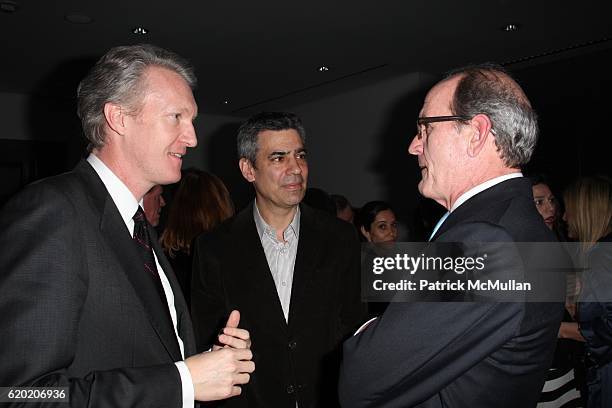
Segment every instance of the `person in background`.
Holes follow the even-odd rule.
[[[559,201],[554,194],[550,184],[544,176],[539,174],[529,175],[529,178],[532,184],[532,190],[536,207],[547,227],[552,230],[560,241],[566,241],[566,239],[562,217],[562,209]]]
[[[331,197],[335,204],[336,208],[336,216],[341,219],[352,224],[353,224],[355,211],[354,211],[347,198],[341,195],[336,194],[332,194]]]
[[[336,215],[336,209],[335,204],[331,197],[327,192],[322,189],[314,187],[310,187],[306,189],[306,191],[303,200],[304,203],[311,207],[328,213],[332,215]]]
[[[584,381],[583,345],[584,339],[580,333],[575,318],[576,305],[575,300],[577,286],[575,272],[567,273],[567,288],[566,309],[560,327],[552,365],[548,372],[547,376],[537,408],[559,408],[569,404],[575,407],[585,406],[581,394],[586,389],[583,385]],[[531,181],[534,203],[546,226],[553,231],[560,241],[565,241],[565,235],[562,225],[563,221],[560,212],[560,204],[553,193],[550,184],[542,174],[533,174],[528,177]]]
[[[358,224],[360,233],[365,241],[374,243],[393,242],[397,241],[398,229],[395,215],[390,205],[383,201],[372,201],[365,204],[360,210],[357,217]]]
[[[181,181],[169,208],[166,226],[160,240],[162,246],[175,272],[188,305],[191,306],[191,287],[193,255],[193,242],[198,236],[211,230],[234,214],[234,206],[227,188],[219,178],[212,174],[193,168],[184,171]]]
[[[564,217],[568,225],[568,236],[579,241],[582,257],[587,268],[582,277],[577,314],[580,330],[586,342],[588,401],[588,408],[612,407],[612,182],[608,177],[597,176],[581,178],[565,190],[564,197],[566,209]]]
[[[162,195],[163,191],[163,187],[160,185],[154,185],[143,197],[143,209],[145,213],[147,220],[152,227],[158,227],[162,208],[166,205],[166,203]]]

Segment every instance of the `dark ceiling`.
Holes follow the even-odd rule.
[[[468,62],[495,61],[519,68],[548,61],[612,49],[611,1],[583,0],[579,2],[524,0],[478,0],[328,1],[312,0],[303,2],[280,0],[175,1],[143,0],[60,0],[56,1],[0,0],[1,65],[0,92],[19,92],[72,97],[79,80],[96,59],[114,45],[147,42],[171,49],[190,60],[196,67],[199,83],[197,98],[202,112],[245,115],[269,102],[293,104],[341,90],[409,72],[440,72]],[[70,14],[85,15],[93,20],[87,24],[70,23],[65,17]],[[134,35],[131,30],[138,26],[148,28],[148,35]],[[501,29],[511,22],[519,27],[515,32]],[[317,67],[328,66],[330,71],[320,72]]]

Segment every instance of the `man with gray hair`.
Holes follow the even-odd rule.
[[[195,354],[195,342],[189,313],[176,278],[157,241],[155,231],[146,220],[142,209],[143,197],[154,185],[173,183],[180,179],[182,158],[197,143],[193,122],[198,110],[192,92],[196,79],[189,65],[175,54],[151,45],[114,47],[100,59],[78,86],[78,113],[90,145],[90,156],[70,172],[29,185],[6,205],[0,216],[0,329],[3,344],[0,348],[0,386],[67,387],[50,394],[75,407],[194,407],[194,400],[216,400],[238,395],[254,369],[248,331],[239,328],[239,311],[232,311],[215,348],[207,353]],[[61,402],[47,398],[46,402]]]
[[[356,329],[362,315],[362,308],[359,297],[359,246],[354,228],[330,214],[314,209],[302,203],[306,189],[309,169],[306,155],[305,132],[300,119],[294,114],[282,112],[264,112],[247,119],[239,129],[238,142],[239,167],[244,178],[255,187],[255,199],[253,203],[211,233],[198,239],[195,246],[192,292],[192,314],[200,349],[207,349],[216,339],[215,328],[233,308],[241,309],[243,326],[253,335],[253,352],[257,370],[241,396],[221,402],[224,407],[297,408],[338,407],[337,386],[341,342]]]
[[[563,310],[562,303],[498,302],[470,302],[392,303],[382,316],[364,327],[344,344],[344,359],[340,383],[340,398],[343,406],[352,408],[369,407],[461,407],[480,408],[503,407],[535,407],[551,359]],[[546,242],[556,240],[543,222],[534,205],[529,181],[522,177],[520,168],[530,160],[537,138],[536,116],[524,92],[502,67],[491,65],[480,65],[454,71],[430,90],[417,120],[417,133],[409,147],[410,154],[417,156],[422,178],[418,186],[421,194],[436,201],[448,210],[433,231],[430,241],[450,243],[490,242]],[[521,261],[502,257],[490,265],[489,274],[503,274]]]

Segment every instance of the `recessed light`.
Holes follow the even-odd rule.
[[[228,105],[229,104],[229,100],[224,100],[221,102],[225,105]]]
[[[143,27],[137,27],[132,29],[132,33],[138,35],[144,35],[148,33],[148,29],[147,29]]]
[[[65,15],[65,19],[69,22],[75,24],[88,24],[93,22],[93,18],[84,14],[72,13],[73,14],[69,14]]]
[[[511,32],[516,31],[519,29],[519,25],[515,23],[510,23],[506,25],[502,28],[502,29],[507,32]]]
[[[327,72],[331,69],[327,66],[320,66],[319,68],[318,66],[318,71],[321,72]]]
[[[10,0],[5,0],[0,2],[0,10],[7,13],[12,13],[16,12],[19,8],[19,4],[15,2]]]

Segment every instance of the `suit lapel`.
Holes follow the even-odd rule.
[[[161,267],[170,283],[174,297],[174,303],[177,315],[177,327],[179,335],[183,341],[185,357],[195,354],[196,349],[193,328],[188,308],[181,288],[170,264],[165,255],[159,243],[157,235],[153,227],[149,226],[149,232],[152,239],[152,245]]]
[[[293,274],[293,282],[291,296],[291,301],[289,315],[289,325],[295,324],[296,318],[304,313],[308,313],[308,308],[304,306],[309,304],[309,298],[313,295],[310,291],[311,284],[320,255],[320,243],[321,237],[313,210],[309,207],[303,204],[299,206],[301,211],[300,220],[300,225],[298,246]]]
[[[141,257],[122,219],[118,210],[100,178],[90,164],[83,160],[75,169],[86,181],[86,185],[90,186],[93,198],[93,202],[100,214],[100,233],[110,250],[108,255],[109,259],[113,259],[127,277],[149,318],[150,323],[173,360],[177,361],[181,359],[181,355],[172,324],[168,316],[167,307],[160,299],[153,282],[144,272]]]
[[[243,265],[237,269],[245,272],[239,272],[247,281],[246,287],[249,291],[248,296],[255,296],[254,301],[262,308],[271,307],[277,323],[286,333],[287,325],[275,285],[255,223],[253,213],[253,205],[250,205],[238,215],[236,226],[239,232],[237,235],[240,241],[236,243],[235,248],[244,248],[244,252],[238,262]]]

